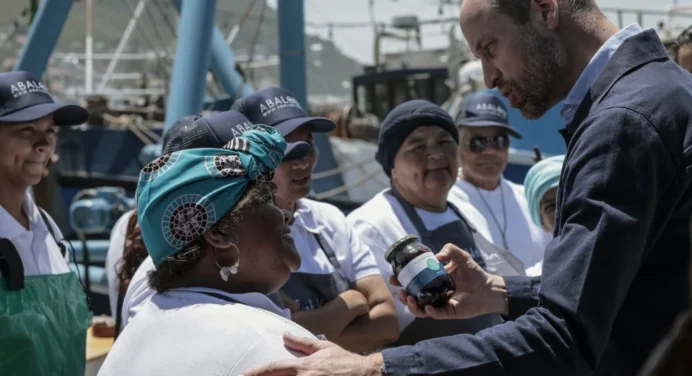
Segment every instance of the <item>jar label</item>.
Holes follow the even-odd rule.
[[[445,269],[432,252],[425,252],[412,260],[401,270],[397,277],[398,280],[407,291],[409,295],[417,296],[428,283],[440,276],[447,274]]]

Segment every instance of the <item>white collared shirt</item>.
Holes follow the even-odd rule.
[[[368,248],[374,256],[379,270],[386,282],[393,273],[391,265],[387,263],[384,256],[387,249],[393,244],[405,236],[411,234],[421,237],[419,233],[399,202],[392,195],[385,193],[390,189],[385,189],[360,207],[349,214],[347,218],[348,224],[352,227],[353,237]],[[448,208],[444,213],[435,213],[415,208],[427,230],[433,230],[443,225],[459,220],[453,210]],[[401,303],[398,298],[398,288],[387,283],[395,302],[400,331],[402,331],[415,319],[406,306]],[[458,209],[463,212],[463,208]]]
[[[140,265],[133,276],[127,289],[126,294],[123,299],[123,303],[122,310],[118,313],[121,317],[121,330],[125,328],[131,319],[135,317],[142,308],[156,292],[149,286],[148,279],[148,272],[156,269],[150,256],[148,256]]]
[[[109,247],[106,257],[105,268],[108,284],[108,292],[111,311],[111,315],[114,319],[120,314],[116,312],[120,285],[117,273],[120,267],[120,263],[124,250],[126,235],[127,225],[132,215],[136,212],[132,210],[122,215],[116,222],[111,232]]]
[[[362,244],[358,237],[354,237],[344,215],[339,209],[332,205],[308,199],[301,199],[296,202],[296,210],[291,228],[291,235],[301,256],[301,267],[297,272],[313,274],[328,274],[334,272],[334,268],[331,264],[315,238],[315,234],[321,234],[324,240],[329,244],[346,276],[351,283],[368,276],[380,274],[375,258],[368,248]]]
[[[17,250],[24,266],[24,276],[62,274],[72,272],[67,264],[69,256],[67,252],[64,258],[56,241],[64,240],[60,230],[50,216],[46,215],[55,235],[55,240],[50,233],[40,214],[39,210],[28,191],[26,192],[23,208],[29,220],[29,231],[25,228],[0,205],[0,237],[10,240]]]
[[[610,59],[625,40],[643,31],[643,29],[637,23],[633,23],[622,29],[608,39],[599,49],[589,62],[565,99],[561,108],[560,113],[565,123],[569,123],[573,120],[579,106],[592,86],[598,78]]]
[[[453,202],[462,202],[466,203],[462,212],[478,231],[495,245],[504,248],[501,226],[505,225],[504,218],[506,214],[506,224],[505,233],[510,252],[521,261],[527,269],[533,266],[543,259],[545,248],[552,238],[551,234],[535,225],[531,220],[523,185],[516,184],[502,177],[500,181],[502,189],[498,186],[495,190],[491,191],[478,188],[460,177],[450,191],[449,196]]]
[[[118,338],[100,370],[99,375],[122,375],[133,374],[145,376],[154,375],[198,375],[215,376],[239,375],[246,371],[275,361],[293,359],[301,355],[289,351],[284,345],[282,335],[287,332],[303,337],[316,338],[313,334],[289,320],[290,311],[278,308],[267,296],[258,293],[230,294],[218,290],[203,288],[184,288],[171,290],[165,293],[153,295]],[[210,292],[227,296],[238,304],[201,293]]]

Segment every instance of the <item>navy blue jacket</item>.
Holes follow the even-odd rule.
[[[559,186],[555,239],[547,246],[542,278],[514,277],[506,279],[511,320],[473,335],[460,335],[429,340],[410,346],[383,351],[386,372],[391,375],[427,374],[432,375],[631,375],[635,374],[657,343],[669,330],[676,316],[689,306],[690,235],[688,226],[692,207],[692,76],[672,62],[655,32],[648,30],[629,38],[617,49],[586,96],[573,121],[563,131],[567,144],[567,153]]]

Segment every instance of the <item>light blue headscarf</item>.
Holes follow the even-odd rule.
[[[525,193],[528,203],[530,213],[533,223],[541,228],[543,227],[541,217],[540,202],[546,192],[553,188],[557,187],[559,182],[564,159],[565,155],[558,155],[541,160],[532,166],[527,173],[524,183]]]
[[[137,194],[138,219],[142,232],[143,241],[155,265],[159,265],[165,257],[175,254],[207,231],[224,215],[233,208],[245,193],[249,183],[261,176],[266,176],[269,180],[282,160],[286,144],[281,135],[272,127],[257,124],[253,129],[232,140],[221,149],[213,148],[190,149],[163,155],[145,166],[140,173]]]

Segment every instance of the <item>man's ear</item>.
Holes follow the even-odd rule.
[[[535,15],[535,21],[542,25],[549,30],[556,30],[558,26],[559,16],[560,11],[559,0],[530,0],[530,12]]]

